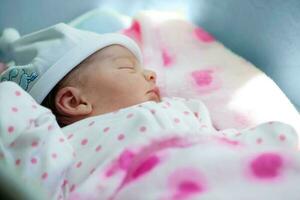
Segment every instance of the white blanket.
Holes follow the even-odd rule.
[[[24,91],[14,83],[4,81],[0,86],[0,145],[1,161],[18,172],[24,182],[40,185],[51,199],[91,200],[96,199],[120,199],[124,200],[141,199],[181,200],[185,199],[254,200],[263,200],[267,199],[278,200],[286,199],[293,200],[300,200],[299,186],[300,182],[300,157],[297,149],[298,139],[294,129],[284,123],[274,122],[262,124],[258,126],[243,130],[230,129],[217,131],[212,126],[208,112],[203,103],[197,100],[190,100],[179,98],[164,98],[164,102],[156,103],[151,101],[106,114],[85,119],[61,129],[58,126],[52,113],[40,106]]]
[[[158,77],[158,84],[164,96],[176,96],[199,99],[204,102],[210,111],[213,123],[217,129],[232,128],[245,128],[269,121],[281,121],[292,125],[299,133],[300,129],[300,116],[289,100],[276,84],[265,74],[249,62],[232,52],[206,31],[200,27],[193,24],[186,19],[177,15],[161,12],[151,12],[143,11],[134,17],[132,25],[127,29],[120,31],[133,38],[140,46],[143,52],[145,67],[156,70]]]

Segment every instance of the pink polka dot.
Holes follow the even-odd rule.
[[[178,189],[180,192],[181,193],[194,193],[202,190],[201,185],[197,185],[199,184],[194,181],[186,180],[185,180],[180,183],[179,182]]]
[[[22,95],[21,94],[21,92],[19,91],[15,91],[15,95],[18,96]]]
[[[132,174],[132,178],[135,179],[148,172],[158,165],[159,163],[160,162],[158,157],[154,155],[155,156],[151,156],[148,158],[137,167],[138,168],[134,170]]]
[[[20,165],[21,161],[22,160],[18,159],[15,161],[15,165],[18,165],[16,166]]]
[[[76,186],[77,185],[73,184],[70,189],[69,191],[72,192],[75,190]]]
[[[9,134],[12,134],[13,133],[15,129],[14,126],[9,126],[8,129],[7,129]]]
[[[185,115],[189,115],[191,113],[187,111],[184,111],[184,112]]]
[[[37,159],[36,158],[32,158],[31,161],[32,164],[36,164],[37,163]]]
[[[64,138],[59,138],[59,142],[63,143],[65,141]]]
[[[68,180],[65,179],[63,182],[62,187],[64,187],[68,184]]]
[[[54,153],[51,155],[53,159],[56,159],[57,158],[57,154],[55,153]]]
[[[47,171],[46,173],[45,171],[42,175],[42,179],[44,180],[47,179],[48,175]]]
[[[180,123],[180,119],[176,118],[174,118],[174,122],[177,124]]]
[[[257,144],[261,144],[262,142],[262,138],[257,138],[256,141]]]
[[[95,121],[93,121],[89,123],[88,126],[90,126],[94,125]]]
[[[172,198],[174,200],[179,200],[188,199],[192,196],[197,195],[206,191],[207,190],[205,181],[203,176],[196,169],[190,168],[180,168],[182,169],[177,169],[173,172],[170,175],[168,180],[169,184],[170,190],[173,193]]]
[[[123,134],[119,134],[118,137],[119,142],[120,141],[124,139],[125,137],[125,135]]]
[[[82,162],[80,161],[76,164],[76,168],[80,168],[82,166]]]
[[[142,40],[141,29],[140,25],[138,21],[134,20],[132,23],[132,24],[129,28],[124,30],[123,33],[124,34],[128,36],[129,37],[133,38],[136,42],[141,43],[142,43]]]
[[[118,167],[126,171],[132,164],[133,158],[134,160],[135,154],[131,151],[126,149],[119,155],[118,162],[119,167],[118,165]],[[113,168],[109,171],[112,173],[114,173],[114,169]]]
[[[84,138],[86,139],[84,139],[81,141],[81,145],[83,145],[83,146],[87,144],[88,143],[88,139]]]
[[[52,125],[48,125],[48,131],[50,131],[54,129],[54,126]]]
[[[102,148],[101,145],[98,145],[95,149],[96,152],[99,152],[101,149]]]
[[[126,116],[127,120],[128,119],[133,117],[133,114],[131,113]]]
[[[14,107],[13,107],[10,109],[14,112],[18,112],[18,108]]]
[[[279,136],[279,140],[284,141],[286,140],[286,136],[284,134],[280,134]]]
[[[170,54],[166,48],[163,48],[162,50],[162,54],[163,64],[165,67],[169,67],[174,63],[174,59]]]
[[[153,114],[155,114],[157,112],[153,109],[152,109],[149,111]]]
[[[146,128],[147,127],[143,126],[139,128],[140,133],[141,132],[145,132],[146,130]]]
[[[110,129],[110,127],[107,127],[103,129],[103,132],[107,133]]]
[[[68,135],[67,139],[69,140],[70,139],[73,137],[73,134],[69,134],[71,135]]]
[[[201,41],[202,42],[209,43],[214,41],[214,38],[208,33],[201,28],[199,27],[198,27],[194,29],[194,33],[197,39]]]
[[[250,166],[253,176],[260,179],[269,179],[273,178],[278,177],[283,166],[283,161],[280,155],[279,155],[275,153],[263,153],[255,158],[251,163]]]
[[[32,147],[37,147],[38,146],[38,142],[37,141],[33,141],[31,144]]]
[[[37,109],[37,106],[36,105],[32,105],[33,110],[34,109]]]
[[[194,71],[192,72],[192,76],[196,82],[198,86],[199,86],[203,87],[211,84],[213,80],[213,78],[211,74],[212,72],[212,70],[197,70],[199,71]]]
[[[221,79],[217,69],[203,69],[201,70],[196,70],[191,72],[190,74],[191,78],[191,82],[195,90],[200,94],[212,93],[213,92],[221,88],[222,86],[222,79]]]

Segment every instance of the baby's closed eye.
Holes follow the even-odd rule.
[[[136,68],[132,66],[128,66],[126,67],[121,67],[118,69],[125,71],[129,71],[127,72],[133,73],[137,70],[134,69]]]
[[[121,66],[123,67],[119,67],[119,69],[135,69],[135,67],[133,66]]]

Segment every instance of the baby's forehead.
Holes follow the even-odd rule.
[[[99,50],[91,56],[91,60],[94,61],[115,60],[121,58],[126,58],[130,59],[137,60],[136,56],[128,49],[120,45],[112,45]]]
[[[65,77],[62,81],[62,82],[67,83],[72,83],[70,82],[79,83],[80,78],[81,79],[86,80],[84,76],[94,72],[93,71],[94,67],[98,66],[99,62],[103,62],[107,60],[111,60],[111,61],[123,58],[126,58],[131,60],[136,63],[138,63],[138,59],[135,56],[131,51],[124,47],[120,45],[112,45],[97,51],[93,54],[87,58],[78,65],[70,72]]]

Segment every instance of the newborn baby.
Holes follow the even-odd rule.
[[[1,74],[0,81],[14,81],[31,94],[37,102],[49,108],[56,115],[58,123],[62,126],[68,125],[85,118],[110,112],[147,101],[160,101],[159,91],[155,84],[156,82],[156,74],[152,71],[143,68],[140,49],[134,41],[127,37],[120,34],[106,34],[100,35],[90,32],[77,30],[64,24],[59,24],[54,26],[26,36],[11,45],[12,53],[15,63],[16,64]]]
[[[1,121],[1,130],[7,133],[7,138],[2,139],[3,145],[13,148],[24,148],[13,153],[13,164],[19,169],[22,163],[36,166],[29,171],[23,171],[23,176],[26,180],[41,174],[43,180],[49,194],[54,195],[56,199],[68,195],[61,193],[68,187],[72,193],[75,186],[85,177],[87,170],[91,172],[93,165],[104,158],[97,156],[93,156],[93,152],[107,149],[109,154],[120,151],[127,143],[121,144],[113,143],[116,134],[120,141],[125,139],[129,142],[139,138],[136,134],[140,132],[145,134],[162,130],[197,130],[201,128],[211,129],[210,121],[205,107],[200,101],[166,98],[162,101],[156,82],[156,73],[143,67],[140,49],[130,38],[119,34],[108,34],[100,35],[75,29],[64,24],[59,24],[23,37],[11,45],[15,64],[0,74],[2,92],[0,96],[2,103],[0,108],[1,112],[7,116],[13,114],[9,121]],[[57,192],[57,185],[66,180],[70,183]],[[11,83],[15,82],[32,96],[34,100]],[[107,139],[95,134],[100,130],[109,134]],[[74,161],[77,165],[76,169],[80,168],[81,172],[74,172],[70,167]],[[2,159],[6,157],[5,152],[12,152],[12,149],[7,149],[0,151]],[[65,128],[60,130],[56,122]],[[51,134],[44,135],[39,133],[47,133],[49,130]],[[80,149],[88,143],[88,148]],[[68,138],[68,143],[61,145]],[[35,102],[39,103],[44,106],[38,106]],[[44,107],[51,109],[51,113]],[[40,152],[37,157],[35,151]],[[57,175],[63,172],[64,176]],[[85,163],[83,168],[80,163]],[[55,164],[51,162],[55,158]],[[109,160],[114,158],[110,155]],[[52,117],[54,113],[56,120]],[[81,142],[77,142],[78,138]]]
[[[292,128],[284,124],[272,122],[245,130],[229,130],[216,131],[212,125],[208,111],[201,100],[161,97],[156,84],[156,75],[153,71],[144,69],[140,49],[131,39],[119,34],[100,35],[75,29],[63,24],[59,24],[23,37],[12,45],[15,64],[4,71],[0,76],[0,116],[0,161],[17,170],[21,177],[27,184],[42,188],[48,198],[59,200],[66,199],[145,199],[145,195],[150,199],[200,199],[204,193],[207,198],[232,199],[232,193],[239,199],[244,199],[246,192],[260,191],[256,199],[277,199],[286,193],[294,195],[291,200],[299,199],[298,187],[300,174],[294,170],[300,167],[300,161],[285,163],[280,154],[284,146],[290,159],[297,157],[288,151],[297,148],[297,136]],[[272,185],[261,184],[260,179],[267,182],[278,177],[277,171],[284,171],[287,175],[277,189],[269,190]],[[248,162],[259,154],[258,166],[250,168]],[[271,153],[259,148],[262,143],[271,148]],[[246,176],[245,169],[251,171]],[[60,128],[56,122],[65,127]]]
[[[118,45],[112,45],[98,51],[86,59],[61,80],[49,94],[43,102],[42,105],[51,109],[55,114],[60,125],[64,126],[85,118],[110,112],[123,108],[148,101],[154,101],[159,102],[160,98],[159,91],[156,85],[156,75],[153,71],[144,69],[142,65],[136,57],[125,47]]]

